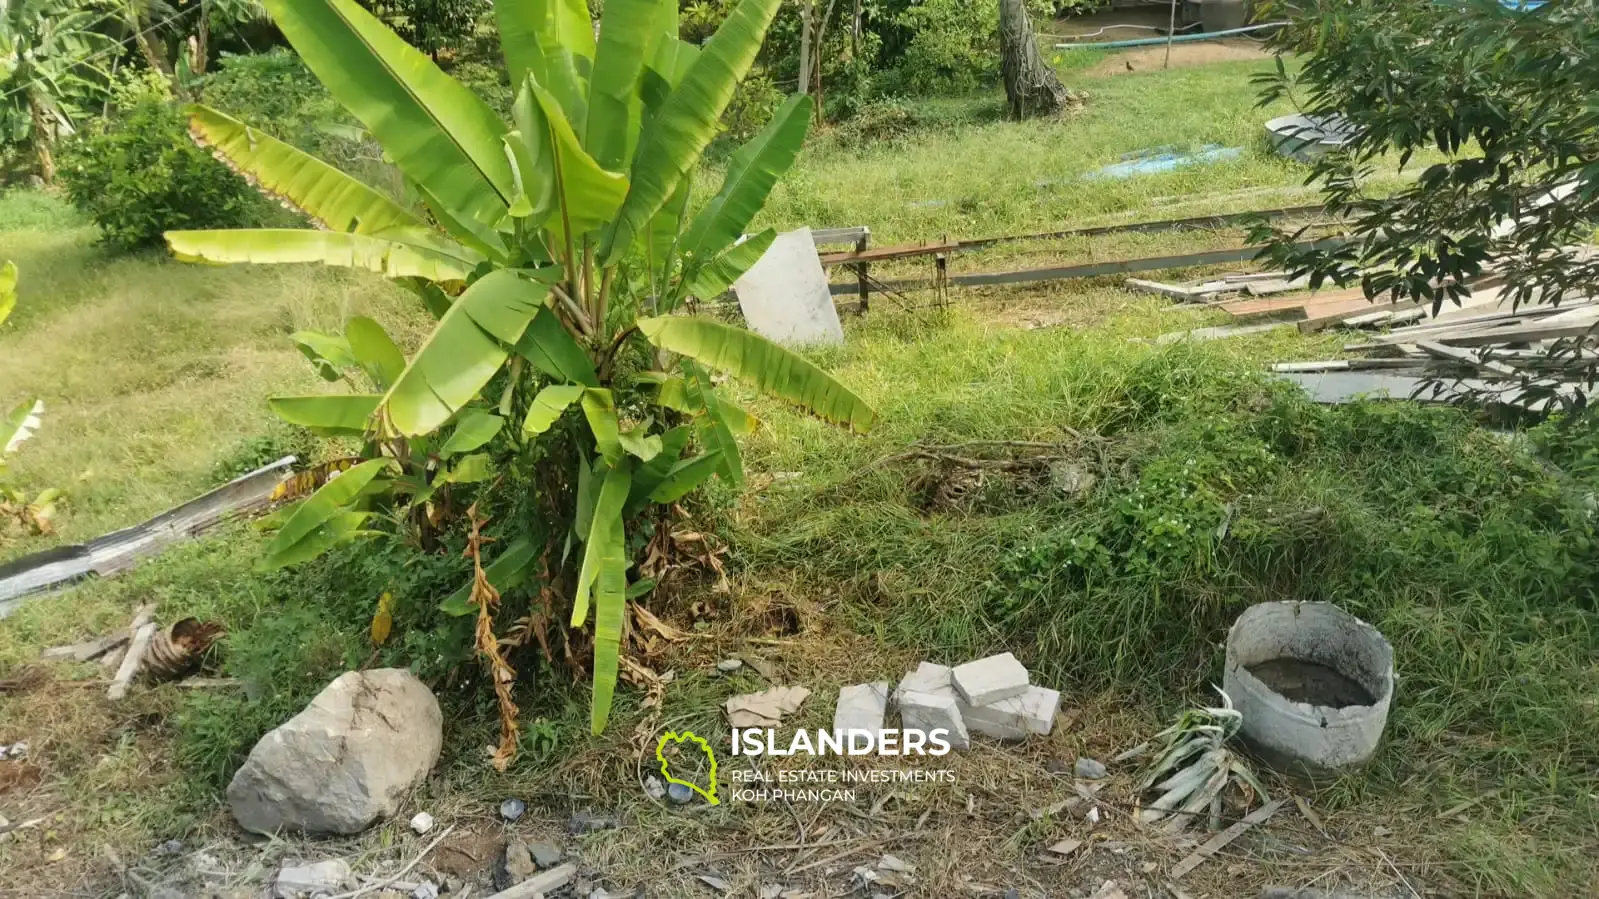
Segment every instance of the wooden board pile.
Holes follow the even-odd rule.
[[[1272,370],[1303,385],[1318,401],[1337,403],[1362,395],[1382,394],[1443,402],[1468,395],[1534,410],[1547,409],[1556,397],[1573,394],[1585,369],[1592,365],[1597,356],[1588,350],[1551,357],[1549,351],[1556,341],[1585,335],[1599,326],[1599,300],[1567,300],[1558,306],[1536,305],[1510,309],[1509,304],[1442,309],[1435,319],[1374,335],[1365,342],[1346,345],[1343,350],[1362,358],[1279,363]]]
[[[1415,303],[1372,303],[1367,301],[1359,287],[1326,290],[1283,297],[1277,294],[1304,291],[1308,286],[1308,278],[1291,278],[1287,272],[1267,272],[1251,274],[1238,274],[1183,284],[1171,284],[1130,278],[1124,283],[1130,288],[1173,298],[1186,308],[1215,309],[1227,312],[1240,324],[1274,321],[1295,322],[1301,332],[1311,332],[1334,326],[1374,328],[1400,324],[1428,317],[1430,309]],[[1478,289],[1492,286],[1489,282],[1483,282]]]

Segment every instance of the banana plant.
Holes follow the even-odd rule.
[[[876,414],[859,396],[805,358],[738,327],[680,313],[686,299],[718,295],[761,256],[774,232],[744,233],[801,149],[810,115],[809,97],[789,98],[762,132],[732,155],[718,192],[692,205],[693,174],[738,83],[748,72],[781,0],[741,0],[702,47],[679,40],[677,0],[608,0],[596,29],[584,0],[496,0],[494,8],[515,100],[509,122],[351,0],[264,0],[281,31],[327,88],[380,142],[425,208],[407,207],[328,164],[214,109],[190,107],[191,134],[263,190],[304,213],[315,229],[173,231],[165,237],[179,259],[211,263],[317,263],[365,269],[400,281],[436,319],[432,332],[410,358],[398,357],[386,335],[330,349],[328,373],[339,379],[352,363],[384,376],[373,392],[276,398],[272,408],[291,421],[326,431],[366,434],[393,456],[423,438],[468,444],[499,420],[521,419],[499,436],[520,448],[510,460],[565,458],[526,450],[541,441],[570,447],[577,464],[562,472],[569,500],[551,547],[560,569],[549,580],[569,597],[571,627],[595,626],[591,728],[599,734],[611,710],[628,596],[648,586],[629,582],[628,528],[660,505],[677,501],[715,475],[736,486],[744,475],[736,438],[753,420],[717,390],[716,371],[840,425],[864,432]],[[355,535],[358,521],[329,513],[371,496],[370,484],[318,506],[316,526],[290,531],[330,546],[328,529]],[[526,577],[540,554],[513,540],[483,572],[499,590]],[[475,591],[446,599],[445,610],[471,611]],[[497,377],[499,395],[483,396]]]

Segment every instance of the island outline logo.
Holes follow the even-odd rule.
[[[717,796],[717,761],[713,750],[709,743],[691,731],[686,730],[681,732],[667,731],[660,737],[656,749],[656,757],[659,762],[662,776],[670,784],[677,784],[688,788],[703,797],[712,805],[719,805],[720,801]],[[709,761],[708,790],[691,781],[674,777],[669,770],[669,763],[665,756],[664,751],[668,743],[681,744],[690,740],[701,748]]]

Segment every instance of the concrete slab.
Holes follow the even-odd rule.
[[[875,734],[883,728],[887,709],[889,685],[886,681],[841,687],[833,721],[833,732],[841,739],[847,739],[851,730],[863,730]]]
[[[785,345],[843,345],[844,337],[825,272],[820,264],[810,229],[803,228],[778,235],[759,261],[734,282],[733,288],[747,323],[758,334]]]
[[[1007,652],[954,667],[952,674],[952,681],[961,699],[973,706],[984,706],[1021,695],[1030,685],[1028,670],[1011,653]]]
[[[954,697],[911,691],[907,691],[899,695],[899,705],[903,730],[929,732],[940,729],[947,731],[945,739],[954,749],[968,749],[970,744],[968,732]]]

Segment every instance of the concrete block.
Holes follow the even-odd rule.
[[[952,681],[962,700],[973,706],[984,706],[1021,695],[1029,686],[1029,672],[1012,654],[1008,652],[956,666],[952,672]]]
[[[865,730],[875,734],[884,727],[890,685],[886,682],[870,683],[841,687],[833,721],[833,732],[841,739],[846,739],[851,730]]]
[[[319,862],[282,866],[274,882],[273,893],[274,899],[299,899],[304,896],[332,894],[343,890],[345,883],[351,878],[351,868],[343,859],[333,859]]]
[[[963,719],[970,731],[1003,740],[1018,740],[1034,735],[1046,736],[1051,732],[1058,712],[1060,695],[1058,691],[1030,685],[1022,695],[983,706],[973,706],[964,702],[957,703]]]
[[[953,671],[950,667],[924,661],[920,663],[917,669],[905,675],[895,690],[894,699],[897,704],[901,694],[908,692],[917,692],[952,697],[956,696],[951,677]]]
[[[969,736],[954,697],[911,691],[906,691],[899,696],[899,705],[903,730],[914,730],[926,733],[940,729],[947,731],[945,739],[953,749],[969,749]]]

